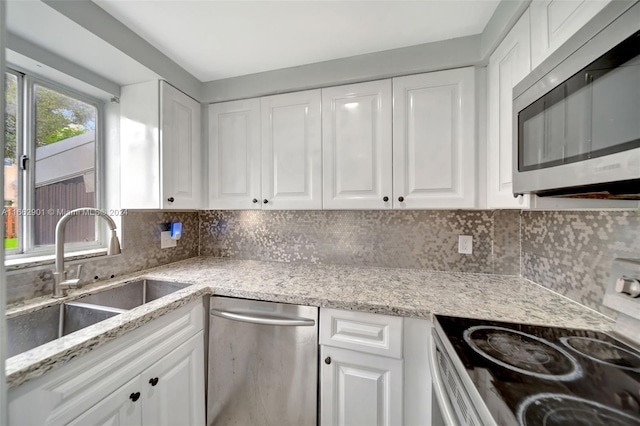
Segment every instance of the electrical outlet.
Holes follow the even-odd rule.
[[[169,231],[162,231],[161,234],[161,248],[163,249],[177,246],[177,240],[172,239],[171,236],[171,232]]]
[[[472,254],[473,241],[473,237],[468,235],[459,235],[458,252],[458,253],[463,254]]]

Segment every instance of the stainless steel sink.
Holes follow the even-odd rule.
[[[46,343],[124,312],[124,310],[110,307],[89,305],[85,303],[71,302],[53,306],[37,311],[7,319],[8,341],[8,357],[16,355]]]
[[[140,280],[132,282],[120,287],[82,298],[77,301],[64,303],[26,314],[11,318],[7,320],[8,337],[8,357],[16,355],[119,314],[189,286],[189,284],[150,280]]]
[[[122,286],[80,299],[82,302],[97,305],[107,306],[126,310],[134,308],[189,286],[190,284],[161,281],[151,280],[138,280]]]

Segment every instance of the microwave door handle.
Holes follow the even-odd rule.
[[[211,315],[225,319],[250,323],[255,324],[277,326],[315,326],[315,320],[306,318],[292,317],[269,315],[257,312],[241,312],[229,310],[223,310],[211,309],[210,311]]]
[[[436,343],[435,338],[432,337],[430,345],[431,352],[430,355],[430,363],[432,376],[433,388],[444,422],[445,426],[455,426],[458,424],[456,416],[447,396],[438,367],[437,362]],[[437,332],[433,328],[432,333]]]

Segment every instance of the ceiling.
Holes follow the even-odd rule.
[[[7,1],[7,27],[10,33],[14,34],[64,59],[81,66],[99,75],[107,77],[119,85],[125,85],[153,79],[159,77],[132,58],[40,1],[26,1]],[[20,60],[22,56],[12,52],[7,55],[9,60]],[[44,70],[43,65],[35,64]],[[26,65],[20,63],[16,65]]]
[[[195,1],[179,0],[93,0],[100,6],[201,81],[209,81],[318,62],[482,33],[500,0],[328,1],[228,1],[206,0]]]

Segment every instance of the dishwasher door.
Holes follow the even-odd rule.
[[[317,425],[318,308],[212,296],[210,306],[207,424],[238,426],[255,425],[294,426]]]

